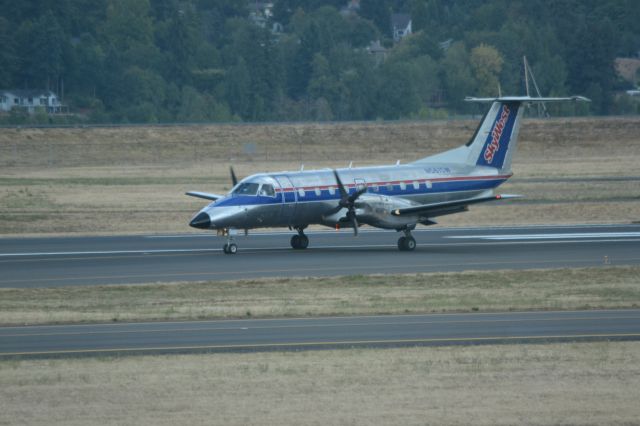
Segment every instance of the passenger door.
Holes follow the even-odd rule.
[[[275,175],[274,177],[280,187],[280,191],[282,203],[282,207],[280,213],[282,224],[286,226],[291,225],[296,211],[297,199],[297,192],[289,178],[285,175]]]

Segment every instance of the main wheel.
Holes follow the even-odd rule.
[[[292,248],[295,249],[299,249],[300,247],[300,236],[296,234],[291,237],[290,243]]]
[[[405,244],[404,242],[405,250],[410,251],[416,250],[415,249],[417,244],[416,243],[415,239],[412,237],[406,237]]]
[[[398,247],[400,251],[411,251],[415,250],[417,244],[414,238],[410,236],[408,237],[403,236],[398,239]]]
[[[397,243],[398,247],[399,250],[402,251],[406,250],[405,246],[406,242],[406,237],[403,236],[399,238]]]
[[[291,237],[291,244],[292,248],[297,249],[304,249],[308,248],[309,240],[307,236],[303,234],[303,235],[298,234]]]

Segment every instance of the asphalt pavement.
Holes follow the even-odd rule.
[[[308,232],[310,243],[307,250],[292,250],[288,242],[293,232],[257,232],[235,237],[240,250],[234,255],[226,255],[221,251],[225,240],[210,233],[201,234],[39,238],[0,238],[0,288],[14,288],[184,281],[250,279],[264,277],[329,276],[377,273],[407,273],[449,271],[579,267],[610,265],[640,265],[640,225],[571,225],[561,226],[499,227],[493,228],[423,228],[412,232],[419,245],[414,252],[399,252],[396,244],[399,234],[392,231],[362,230],[357,238],[349,230]]]
[[[0,359],[10,357],[37,357],[210,352],[325,349],[336,348],[474,344],[543,343],[563,341],[640,340],[640,310],[595,310],[591,311],[531,312],[446,314],[277,319],[133,323],[15,327],[0,327]]]

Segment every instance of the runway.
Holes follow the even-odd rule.
[[[553,226],[478,228],[426,228],[413,231],[419,247],[413,252],[399,252],[396,246],[398,233],[391,231],[362,231],[356,239],[350,230],[309,232],[310,244],[308,250],[292,250],[289,245],[290,232],[258,233],[236,237],[239,250],[237,255],[225,255],[220,248],[225,241],[210,234],[154,235],[99,237],[25,238],[0,238],[0,288],[15,288],[183,281],[248,279],[266,277],[327,276],[381,273],[410,273],[444,271],[577,267],[612,265],[640,265],[640,225],[574,226]]]
[[[293,319],[174,322],[18,327],[0,327],[0,357],[97,355],[102,354],[146,354],[237,351],[293,350],[333,348],[508,343],[603,340],[640,340],[640,310],[609,310],[603,311],[443,314],[393,316],[340,317]]]

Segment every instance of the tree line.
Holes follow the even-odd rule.
[[[594,100],[578,113],[603,114],[639,112],[638,107],[615,96],[616,91],[630,88],[615,75],[614,60],[617,56],[632,57],[640,55],[640,2],[633,0],[362,0],[353,12],[342,11],[348,0],[274,0],[270,16],[250,17],[255,2],[233,0],[0,0],[0,89],[51,89],[64,97],[64,102],[93,122],[153,122],[361,120],[439,117],[476,111],[462,100],[468,95],[523,94],[522,57],[526,54],[544,96],[581,94]],[[392,39],[391,14],[410,13],[414,33],[397,44]],[[372,41],[380,41],[386,53],[372,54],[368,48]]]

